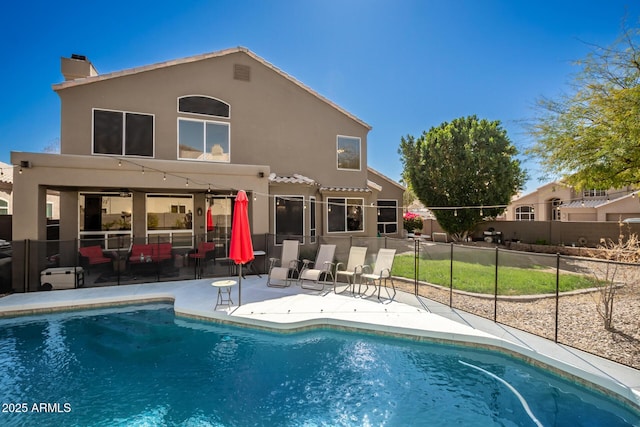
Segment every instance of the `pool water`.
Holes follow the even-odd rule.
[[[362,426],[462,425],[467,426],[613,426],[640,425],[639,415],[612,399],[507,356],[489,351],[343,332],[320,330],[289,334],[270,333],[175,317],[170,305],[150,305],[0,320],[0,391],[2,406],[0,425],[77,426]]]

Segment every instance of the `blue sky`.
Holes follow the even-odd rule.
[[[513,0],[321,0],[148,1],[72,2],[13,2],[0,16],[0,56],[3,61],[0,78],[4,85],[0,126],[0,161],[9,162],[11,151],[42,151],[59,137],[60,102],[50,85],[62,81],[59,58],[74,53],[86,55],[101,74],[124,69],[239,46],[246,47],[371,125],[368,165],[397,180],[403,170],[397,150],[401,136],[409,134],[416,136],[443,122],[473,114],[492,120],[500,120],[514,144],[522,151],[533,142],[522,129],[522,121],[534,116],[533,104],[541,96],[555,97],[568,90],[572,73],[578,70],[571,62],[586,56],[590,44],[608,45],[619,35],[624,17],[630,27],[639,25],[640,0],[527,1]],[[527,192],[541,185],[537,163],[529,160],[523,164],[532,177],[526,185]]]

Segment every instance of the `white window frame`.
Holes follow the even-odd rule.
[[[177,142],[176,146],[177,150],[177,158],[180,160],[185,160],[216,163],[231,163],[231,127],[229,122],[225,122],[213,120],[179,117],[177,123]],[[180,156],[180,121],[188,121],[202,123],[204,132],[203,134],[202,149],[202,155],[206,154],[206,126],[208,123],[227,126],[228,131],[228,137],[227,141],[228,147],[227,160],[217,160],[202,158],[203,159],[183,157]]]
[[[586,189],[584,190],[583,191],[583,197],[589,198],[592,197],[605,197],[607,194],[607,190],[597,189]]]
[[[399,212],[398,207],[399,204],[397,199],[379,199],[378,201],[378,205],[377,209],[383,208],[384,209],[392,209],[392,207],[390,206],[381,206],[380,207],[379,202],[394,202],[395,206],[395,218],[396,216],[395,222],[380,222],[378,219],[376,223],[377,225],[377,229],[380,224],[389,225],[387,224],[392,224],[396,225],[396,232],[392,233],[383,232],[382,234],[395,234],[399,232],[399,228],[398,213]],[[378,212],[376,212],[376,215],[378,215]]]
[[[360,137],[351,136],[345,135],[337,135],[336,140],[336,164],[337,170],[352,171],[362,171],[362,141]],[[340,168],[340,159],[341,149],[339,143],[341,138],[357,140],[358,142],[358,169],[352,168]]]
[[[123,249],[119,247],[110,247],[109,243],[113,241],[117,241],[121,238],[124,237],[126,241],[131,242],[133,241],[133,225],[134,221],[133,206],[133,197],[132,193],[127,193],[132,201],[131,224],[131,228],[128,230],[117,230],[109,231],[105,230],[101,231],[80,231],[80,203],[81,195],[89,195],[112,196],[121,195],[114,193],[86,192],[78,192],[77,202],[78,222],[77,226],[78,234],[78,239],[82,240],[83,236],[102,236],[103,242],[104,242],[102,246],[105,250],[112,250]]]
[[[310,196],[309,199],[309,239],[309,243],[314,244],[317,240],[317,214],[316,210],[317,206],[316,201],[316,196]]]
[[[560,221],[561,219],[561,215],[559,206],[562,204],[562,200],[558,198],[555,198],[550,200],[551,206],[551,218],[549,218],[553,221]]]
[[[176,109],[177,113],[182,114],[186,114],[198,116],[203,117],[214,117],[224,119],[231,119],[231,105],[228,103],[218,98],[210,96],[197,94],[189,94],[191,95],[186,95],[178,97],[176,101]],[[229,110],[229,116],[224,116],[212,115],[201,113],[197,113],[185,111],[180,110],[180,100],[186,98],[190,98],[192,97],[198,97],[211,99],[222,103],[228,106]]]
[[[350,233],[364,233],[366,230],[366,212],[364,204],[364,198],[358,197],[332,196],[329,196],[326,198],[327,202],[327,208],[325,212],[325,218],[327,226],[327,234]],[[343,231],[331,231],[329,228],[329,214],[331,206],[329,199],[344,199],[345,213],[344,222],[345,230]],[[348,205],[347,200],[361,200],[362,214],[362,230],[348,230]]]
[[[101,156],[124,156],[138,158],[155,158],[155,126],[156,122],[154,114],[139,112],[109,109],[96,107],[92,109],[91,123],[92,147],[91,145],[92,155]],[[95,152],[95,111],[101,111],[118,113],[122,113],[123,127],[123,133],[122,138],[123,142],[122,147],[122,152],[119,154],[112,154]],[[126,155],[126,114],[132,114],[143,115],[152,117],[153,122],[152,129],[152,156],[130,155]]]
[[[304,210],[305,203],[305,199],[304,195],[296,194],[297,195],[288,194],[290,195],[276,194],[274,197],[273,210],[274,208],[273,219],[274,241],[274,246],[281,246],[281,243],[278,243],[277,217],[278,199],[285,199],[289,198],[294,199],[300,199],[302,203],[303,208],[301,213],[302,217],[302,233],[300,237],[300,243],[303,244],[305,243],[304,231],[305,229],[305,208]]]
[[[533,206],[529,205],[522,205],[515,208],[515,220],[518,221],[535,221],[535,210]],[[523,208],[525,208],[530,209],[526,212],[522,212]],[[527,219],[522,218],[526,215]]]
[[[0,197],[0,202],[4,202],[5,203],[4,207],[1,203],[0,206],[0,215],[8,215],[9,213],[9,202],[7,199],[1,198]]]
[[[193,210],[195,202],[194,196],[192,194],[176,193],[147,193],[145,196],[145,232],[147,243],[151,236],[165,235],[169,235],[169,240],[174,248],[193,248],[195,223],[196,219],[195,214]],[[169,198],[174,197],[178,197],[182,199],[191,199],[191,215],[192,213],[191,222],[191,229],[159,230],[148,230],[148,204],[149,196],[154,197],[165,197]],[[184,236],[189,236],[190,245],[178,245],[174,243],[174,240],[177,235]],[[180,241],[184,240],[182,237]]]

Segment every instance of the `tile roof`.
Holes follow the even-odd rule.
[[[318,186],[321,185],[311,178],[298,174],[293,174],[290,176],[280,176],[272,172],[269,176],[270,183],[299,184],[304,184],[309,185]],[[367,182],[368,188],[354,187],[347,187],[325,186],[320,187],[320,192],[347,192],[370,193],[372,192],[371,188],[381,191],[382,187],[374,182],[369,180]]]
[[[371,189],[369,188],[351,187],[321,187],[320,190],[322,192],[354,192],[367,193],[371,193]]]
[[[304,84],[246,48],[240,46],[235,48],[231,48],[209,53],[192,56],[180,59],[172,60],[129,69],[71,80],[53,85],[53,90],[56,91],[72,87],[129,75],[133,75],[144,72],[182,64],[185,64],[236,53],[244,53],[258,62],[269,68],[317,98],[326,103],[368,129],[371,130],[371,126],[357,117],[350,113]]]
[[[269,177],[269,181],[273,183],[280,183],[297,184],[318,185],[315,180],[299,174],[294,174],[291,176],[279,176],[272,172]]]
[[[370,180],[367,180],[367,186],[374,189],[378,191],[382,191],[382,186]]]
[[[1,162],[0,163],[0,182],[13,184],[13,167],[12,165]]]

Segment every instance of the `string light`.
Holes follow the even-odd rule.
[[[143,175],[147,169],[164,174],[162,179],[166,181],[167,175],[186,180],[185,186],[189,187],[190,180],[199,186],[207,186],[207,193],[211,193],[213,189],[225,192],[234,192],[239,190],[231,187],[220,187],[214,186],[210,183],[191,180],[187,177],[167,172],[162,170],[146,167],[128,159],[118,159],[118,166],[121,166],[123,161],[141,168]],[[456,218],[458,215],[458,209],[479,209],[479,214],[484,217],[484,208],[493,209],[503,209],[505,214],[507,213],[507,204],[500,205],[460,206],[424,206],[428,211],[449,210],[453,210]],[[280,205],[280,199],[285,200],[290,200],[286,196],[274,195],[269,193],[265,194],[259,192],[253,191],[254,196],[254,200],[257,200],[257,194],[270,199],[272,198],[276,200],[276,205]],[[331,203],[318,201],[316,203],[327,206],[327,211],[331,213]],[[563,200],[563,205],[580,199]],[[545,205],[553,202],[540,202],[535,205]],[[631,197],[635,199],[637,191],[631,192]],[[369,207],[378,209],[375,203],[371,203]],[[405,207],[397,206],[395,209],[402,211]],[[300,201],[299,197],[295,198],[291,198],[291,201]],[[363,203],[360,207],[364,208],[369,206]],[[580,205],[585,206],[583,198]],[[22,174],[22,167],[17,171]],[[629,191],[624,191],[628,195]],[[557,210],[560,210],[560,206],[558,206]]]
[[[167,177],[166,178],[166,173],[163,173],[163,180],[166,181]]]

